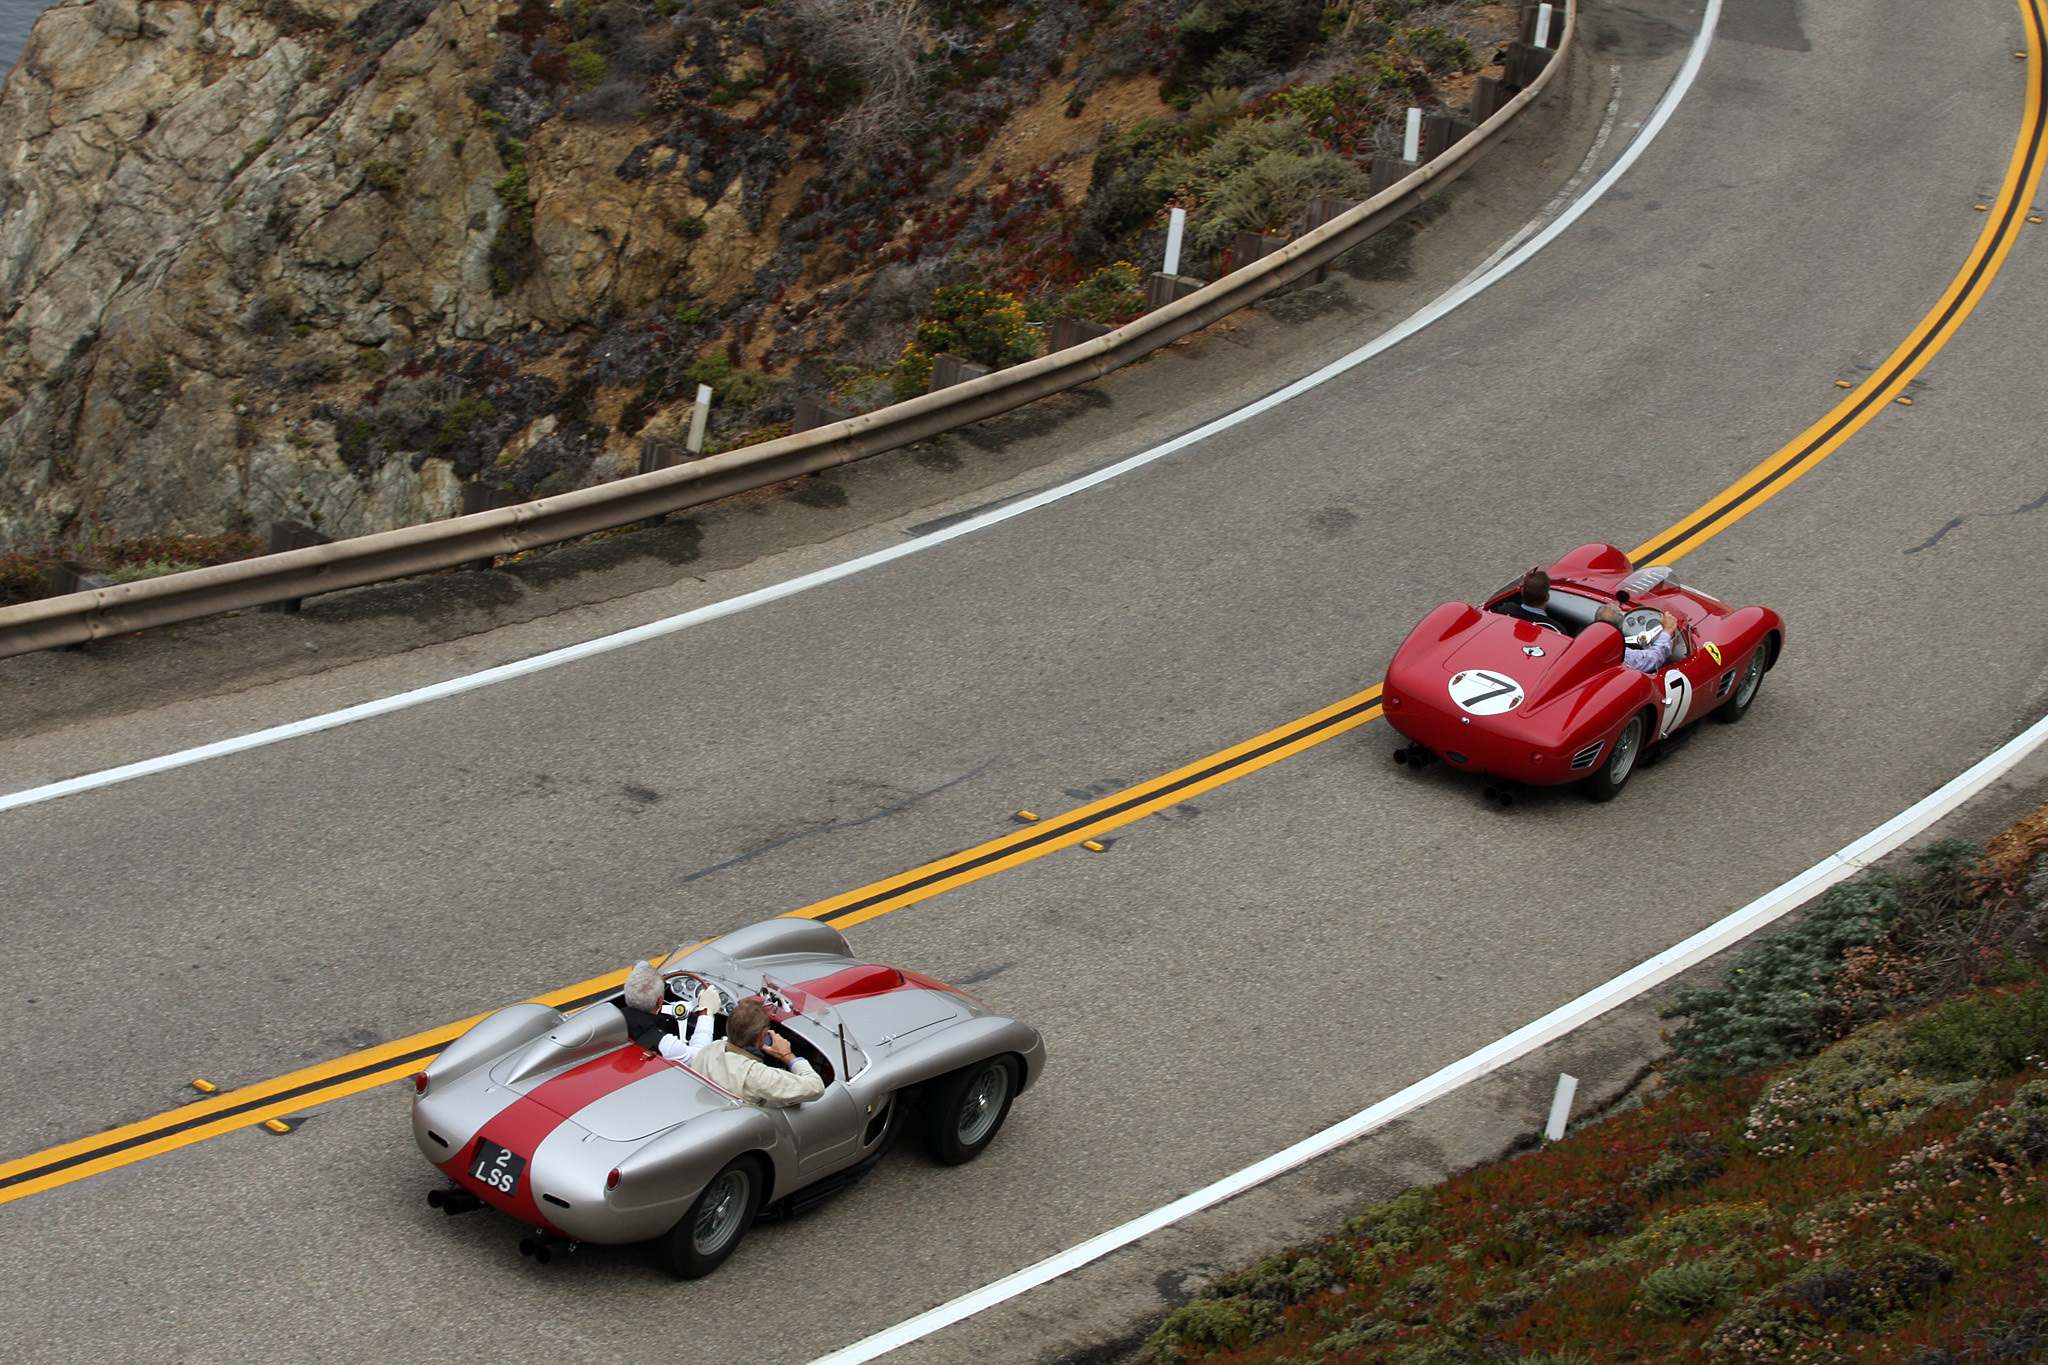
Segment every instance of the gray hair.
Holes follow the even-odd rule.
[[[662,1002],[664,993],[663,980],[659,972],[649,962],[641,961],[632,968],[625,981],[623,998],[626,1006],[650,1013],[657,1011]]]
[[[1624,613],[1618,605],[1612,604],[1603,604],[1596,610],[1595,621],[1614,625],[1618,627],[1622,625],[1625,618]]]

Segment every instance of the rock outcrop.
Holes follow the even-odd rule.
[[[1279,230],[1312,192],[1355,192],[1356,162],[1396,107],[1475,67],[1469,44],[1434,23],[1470,0],[1341,0],[1014,0],[186,0],[59,0],[37,22],[0,98],[0,549],[112,537],[238,531],[287,517],[347,536],[451,514],[468,479],[532,497],[634,470],[642,434],[669,434],[699,382],[718,386],[723,440],[787,420],[798,391],[864,405],[886,400],[895,364],[939,285],[972,282],[1071,307],[1077,281],[1106,261],[1150,259],[1167,200],[1235,205],[1204,230]],[[1104,319],[1130,315],[1126,284],[1092,296]],[[1219,72],[1249,87],[1200,95]],[[1380,15],[1433,21],[1396,31]]]

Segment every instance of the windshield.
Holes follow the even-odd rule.
[[[840,1074],[843,1079],[851,1079],[867,1068],[866,1056],[850,1033],[837,1009],[827,1001],[806,991],[800,986],[783,982],[772,976],[764,976],[761,994],[773,1016],[779,1019],[794,1015],[816,1024],[829,1035],[833,1047],[837,1049]]]

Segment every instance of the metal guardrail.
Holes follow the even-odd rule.
[[[1321,268],[1411,211],[1501,139],[1562,68],[1575,34],[1577,0],[1568,0],[1563,35],[1541,73],[1470,135],[1389,188],[1275,251],[1188,295],[1091,341],[866,414],[682,465],[516,505],[130,583],[99,587],[0,609],[0,658],[456,567],[642,521],[912,444],[1095,379],[1202,328]]]

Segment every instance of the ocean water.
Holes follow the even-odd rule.
[[[10,70],[18,56],[35,19],[47,5],[48,0],[0,0],[0,70]]]

